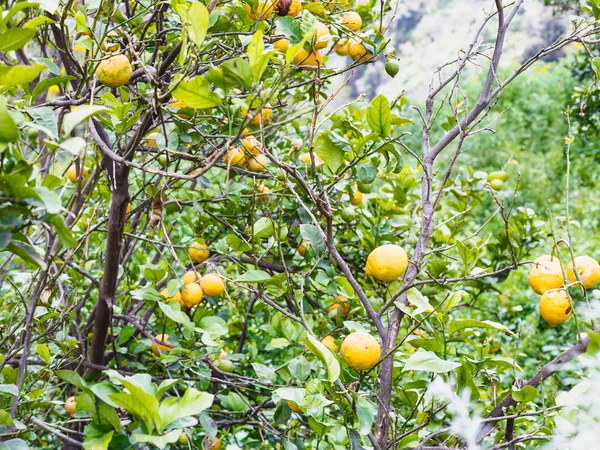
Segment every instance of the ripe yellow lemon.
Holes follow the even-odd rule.
[[[266,186],[263,184],[259,184],[256,186],[256,190],[260,193],[257,195],[257,200],[262,203],[266,203],[269,201],[269,197],[270,189]]]
[[[545,291],[540,300],[539,306],[541,317],[553,327],[561,324],[567,320],[572,312],[572,308],[569,296],[565,290],[561,289]]]
[[[356,12],[350,11],[345,14],[342,19],[342,25],[348,29],[352,31],[359,31],[362,26],[362,19],[360,15]]]
[[[310,243],[307,241],[303,240],[298,246],[297,248],[297,252],[301,255],[299,256],[305,257],[305,256],[307,252],[310,247]]]
[[[190,308],[196,305],[202,300],[203,296],[203,292],[199,284],[195,283],[192,283],[185,286],[183,291],[181,293],[182,299],[186,306],[186,307]]]
[[[271,16],[275,8],[276,4],[276,0],[257,0],[254,10],[251,5],[246,3],[245,7],[247,14],[251,19],[256,20],[264,20]]]
[[[169,351],[172,347],[162,344],[158,342],[153,342],[152,347],[152,352],[157,356],[159,356],[161,352],[162,353]],[[155,341],[169,342],[169,335],[167,334],[159,334],[155,336]]]
[[[363,193],[359,191],[354,191],[356,192],[351,193],[351,198],[350,203],[355,206],[361,205],[363,200]]]
[[[334,45],[334,52],[340,56],[347,56],[349,53],[349,43],[348,39],[343,38],[345,39],[339,39]]]
[[[335,340],[333,336],[325,336],[321,341],[326,347],[334,353],[336,353],[340,350],[338,346],[335,342]]]
[[[531,288],[538,294],[543,294],[548,290],[560,288],[564,283],[564,279],[563,274],[559,260],[555,256],[553,259],[551,255],[544,255],[535,259],[530,271],[529,280]]]
[[[72,416],[75,412],[76,408],[76,401],[74,396],[70,396],[66,401],[64,407],[68,414]]]
[[[302,68],[312,70],[319,66],[322,62],[322,55],[317,49],[310,53],[302,47],[295,56],[294,59],[297,65],[301,66]]]
[[[269,162],[267,158],[264,154],[256,154],[258,155],[253,155],[248,158],[247,165],[249,170],[255,172],[260,172],[266,170]]]
[[[412,335],[418,336],[421,339],[427,341],[429,338],[428,334],[424,331],[420,329],[417,329],[412,332]],[[416,348],[417,346],[418,345],[414,344],[411,340],[410,345]]]
[[[100,63],[96,71],[96,75],[101,83],[107,86],[115,88],[125,85],[129,80],[133,71],[131,64],[125,55],[119,54],[104,60]]]
[[[178,291],[171,297],[169,297],[168,290],[166,287],[165,289],[161,290],[160,295],[164,297],[166,303],[171,303],[169,302],[177,301],[182,309],[185,308],[185,304],[182,299],[181,293]]]
[[[355,61],[362,62],[371,58],[363,44],[355,40],[351,40],[348,44],[348,53],[352,60]]]
[[[323,49],[327,47],[331,39],[330,31],[328,27],[322,23],[317,21],[314,25],[316,32],[315,36],[313,38],[314,45],[313,46],[315,50]]]
[[[222,279],[219,275],[214,273],[211,273],[206,275],[201,279],[200,284],[203,293],[209,296],[218,296],[225,291],[225,285]]]
[[[263,125],[267,125],[270,121],[272,117],[272,109],[267,107],[266,107],[256,112],[254,116],[250,122],[251,125],[258,127],[262,124]],[[241,111],[244,118],[247,116],[248,111],[248,107],[243,106]]]
[[[405,272],[408,265],[408,258],[406,252],[401,246],[393,244],[385,244],[374,249],[368,256],[366,266],[366,276],[372,276],[380,281],[389,282],[394,281]]]
[[[343,359],[349,367],[359,371],[368,370],[375,366],[379,360],[381,352],[380,346],[377,340],[367,332],[363,331],[358,331],[350,334],[343,341],[341,347],[341,353]]]
[[[276,5],[277,11],[278,16],[285,16],[296,17],[300,12],[302,7],[301,4],[301,0],[279,0]]]
[[[192,283],[196,283],[200,281],[202,277],[201,276],[199,272],[191,270],[192,271],[188,271],[184,274],[183,279],[184,285],[187,285]]]
[[[600,265],[594,258],[587,256],[580,256],[575,258],[575,265],[580,278],[585,288],[588,289],[594,287],[600,280]],[[567,275],[570,282],[573,283],[577,282],[577,278],[573,268],[573,262],[570,262],[567,269]]]
[[[294,403],[290,401],[287,401],[287,403],[290,409],[294,412],[298,414],[303,414],[304,412],[304,410],[300,407]]]
[[[244,150],[248,153],[255,155],[262,153],[262,145],[255,137],[250,135],[251,136],[246,137],[242,139],[242,145]]]
[[[75,165],[71,165],[68,170],[67,172],[67,176],[69,180],[74,184],[77,180],[77,170]],[[81,173],[82,171],[81,176],[82,174],[84,178],[88,173],[86,168],[84,167],[80,167]]]
[[[188,253],[190,257],[194,262],[201,263],[205,261],[210,256],[210,252],[207,246],[203,244],[197,242],[193,242],[189,248]]]
[[[118,40],[119,35],[116,31],[112,31],[107,34],[105,39],[102,41],[101,46],[102,50],[106,52],[116,52],[120,47]]]
[[[278,52],[283,53],[288,49],[290,42],[287,38],[283,38],[274,42],[274,47]]]
[[[327,309],[328,313],[339,310],[343,318],[348,314],[350,309],[350,305],[348,301],[346,296],[340,295],[336,297],[337,302],[333,302],[328,305]]]
[[[240,167],[244,165],[246,158],[244,149],[237,147],[233,147],[228,150],[224,157],[225,162],[229,166],[233,166]]]
[[[300,155],[300,161],[306,164],[311,164],[311,157],[309,152],[307,152]],[[314,157],[315,161],[315,167],[319,168],[323,163],[323,162],[315,153]]]

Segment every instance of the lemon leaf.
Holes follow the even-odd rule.
[[[338,361],[327,347],[315,338],[313,336],[309,336],[304,341],[311,352],[325,364],[328,374],[328,380],[332,383],[338,380],[340,373],[340,366]]]

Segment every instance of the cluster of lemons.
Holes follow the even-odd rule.
[[[266,170],[269,163],[268,158],[264,155],[264,150],[258,139],[254,137],[248,129],[244,129],[241,135],[242,146],[236,147],[231,147],[224,156],[224,160],[228,167],[234,166],[240,168],[246,166],[250,171],[257,172],[261,172]],[[252,118],[251,124],[255,119],[259,118],[263,125],[267,124],[270,120],[272,115],[272,109],[264,107]],[[244,113],[244,117],[247,113],[247,108]]]
[[[531,288],[537,293],[541,295],[539,306],[540,314],[544,320],[554,327],[563,323],[569,318],[572,312],[572,301],[566,289],[562,265],[557,257],[550,255],[544,255],[535,259],[530,271],[529,280]],[[566,273],[569,283],[577,285],[581,283],[586,290],[595,286],[600,280],[600,264],[593,258],[589,256],[578,256],[568,264]]]

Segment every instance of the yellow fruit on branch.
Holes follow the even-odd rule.
[[[202,300],[203,296],[203,291],[199,284],[195,283],[187,284],[181,292],[182,299],[186,307],[190,308],[198,304]]]
[[[338,353],[339,349],[338,345],[335,342],[335,340],[333,336],[325,336],[321,341],[321,343],[325,345],[328,349],[334,353]]]
[[[342,341],[341,350],[342,358],[349,367],[359,371],[368,370],[374,367],[379,360],[381,353],[380,345],[376,339],[366,331],[358,331],[350,334]]]
[[[351,198],[350,203],[355,206],[361,205],[363,200],[363,193],[359,191],[356,191],[350,194]]]
[[[315,36],[313,38],[313,48],[317,50],[323,49],[327,47],[331,39],[330,31],[328,27],[322,23],[317,21],[314,25],[316,32]]]
[[[120,44],[117,39],[120,34],[115,31],[110,31],[106,36],[106,38],[102,41],[101,46],[102,50],[106,52],[115,52],[119,50]]]
[[[96,75],[100,82],[105,85],[114,88],[122,86],[128,83],[133,71],[131,64],[126,56],[121,54],[107,58],[101,62],[96,70]]]
[[[250,122],[251,125],[258,127],[262,125],[267,125],[270,121],[272,117],[272,108],[264,107],[260,111],[256,111],[254,116]],[[241,111],[244,118],[248,115],[248,107],[243,106]]]
[[[154,337],[157,342],[153,342],[152,347],[152,351],[156,356],[160,356],[161,353],[168,352],[174,346],[169,340],[169,334],[159,334]],[[172,345],[161,344],[160,342],[168,343]]]
[[[242,145],[246,152],[255,155],[262,153],[262,146],[260,142],[253,136],[249,136],[242,139]]]
[[[74,415],[76,408],[76,401],[74,396],[70,396],[66,401],[64,407],[68,414],[72,416]]]
[[[312,163],[310,154],[311,153],[307,152],[300,155],[300,161],[306,164],[310,164]],[[323,161],[317,156],[319,155],[314,154],[315,166],[316,168],[320,167],[323,163]]]
[[[529,274],[529,282],[532,289],[539,294],[543,294],[548,290],[560,288],[564,283],[564,278],[561,266],[559,261],[555,256],[554,258],[550,255],[544,255],[535,259]]]
[[[151,148],[158,148],[157,141],[157,140],[159,133],[157,132],[153,132],[148,134],[145,138],[146,142],[146,145]]]
[[[290,42],[287,38],[283,38],[274,42],[274,47],[278,52],[283,53],[289,48]]]
[[[263,184],[259,184],[256,186],[256,190],[259,194],[257,196],[257,200],[262,203],[266,203],[269,201],[269,197],[270,189],[266,186]]]
[[[204,450],[221,450],[222,446],[220,439],[207,437],[205,439],[203,444]]]
[[[564,289],[558,289],[554,290],[549,290],[544,293],[540,299],[539,308],[542,318],[553,327],[561,324],[569,318],[572,312],[571,298]]]
[[[194,262],[201,263],[205,261],[210,256],[210,252],[206,244],[202,244],[197,242],[193,242],[189,248],[188,253],[190,257]]]
[[[301,0],[278,0],[276,6],[277,14],[280,16],[285,16],[296,17],[300,12],[302,8]]]
[[[347,56],[349,53],[349,40],[344,38],[345,39],[340,39],[335,43],[333,48],[335,53],[339,55],[340,56]]]
[[[298,414],[304,414],[305,411],[303,409],[293,402],[289,401],[287,401],[288,407],[294,412]]]
[[[300,254],[300,256],[305,257],[305,256],[307,252],[310,247],[310,242],[304,240],[298,245],[297,250],[298,254]]]
[[[162,290],[161,289],[160,295],[165,298],[165,302],[168,303],[175,301],[177,301],[182,309],[184,309],[186,305],[185,304],[182,299],[182,295],[178,290],[173,296],[169,297],[168,289],[166,288]]]
[[[193,283],[198,283],[201,279],[202,277],[200,273],[196,271],[190,270],[192,271],[188,271],[184,274],[183,279],[184,285],[187,285]]]
[[[243,148],[233,147],[228,150],[224,157],[224,159],[227,165],[230,166],[242,167],[244,165],[246,158],[246,153]]]
[[[352,60],[356,62],[362,62],[367,60],[371,57],[367,51],[363,44],[355,40],[351,40],[348,44],[348,53]]]
[[[249,170],[255,172],[260,172],[265,171],[269,163],[268,158],[263,154],[258,154],[256,155],[250,155],[248,159],[247,164]]]
[[[346,317],[350,310],[350,305],[346,296],[342,295],[338,295],[336,299],[337,301],[329,304],[327,308],[328,313],[336,312],[336,315],[339,311],[342,317]]]
[[[248,17],[254,20],[264,20],[271,16],[275,9],[277,1],[275,0],[257,0],[254,9],[250,4],[246,3],[245,7]]]
[[[75,165],[71,165],[68,170],[67,172],[67,176],[69,180],[73,183],[77,182],[78,177],[77,173],[77,169]],[[88,172],[86,168],[80,166],[81,174],[84,178],[85,177],[87,176]]]
[[[408,258],[406,252],[401,246],[393,244],[386,244],[376,248],[368,255],[366,266],[366,276],[372,276],[380,281],[389,282],[393,281],[404,274],[408,266]]]
[[[295,63],[302,68],[312,70],[316,69],[322,62],[322,57],[321,53],[317,50],[315,50],[309,53],[308,51],[303,48],[302,47],[294,57]]]
[[[578,282],[575,272],[572,267],[575,267],[583,285],[587,289],[594,287],[600,280],[600,265],[594,258],[587,256],[579,256],[574,259],[574,265],[572,260],[567,267],[567,275],[570,282],[574,283]]]
[[[352,31],[359,31],[362,26],[362,19],[360,15],[354,11],[350,11],[345,14],[342,19],[342,25],[348,29]]]
[[[210,273],[201,278],[200,285],[203,293],[209,296],[213,297],[218,296],[225,291],[225,285],[221,276],[215,273]]]

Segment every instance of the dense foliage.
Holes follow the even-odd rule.
[[[424,103],[407,98],[361,97],[337,108],[331,107],[352,67],[387,58],[386,72],[393,76],[398,69],[384,33],[396,4],[311,2],[258,0],[228,3],[175,0],[169,3],[123,1],[9,2],[0,21],[0,437],[0,449],[47,448],[123,449],[135,448],[274,449],[535,448],[538,444],[580,438],[577,423],[594,422],[565,391],[574,383],[578,393],[597,378],[593,364],[565,368],[562,363],[596,346],[594,290],[562,279],[573,300],[574,317],[555,328],[542,319],[527,277],[533,259],[546,253],[559,256],[566,267],[574,255],[598,256],[598,211],[597,136],[582,125],[576,87],[592,82],[590,74],[579,78],[573,66],[593,66],[581,43],[596,33],[592,12],[549,53],[570,45],[566,58],[547,65],[541,53],[523,65],[500,64],[493,49],[502,47],[504,35],[488,38],[491,50],[473,44],[463,55],[470,68],[457,61],[446,68],[451,79]],[[508,26],[522,3],[517,0],[482,18],[490,28]],[[409,256],[397,264],[368,257],[386,243],[401,246]],[[366,330],[373,338],[351,348],[347,336]],[[350,54],[338,68],[329,63],[330,52]],[[393,276],[377,276],[378,263]],[[480,103],[484,107],[469,121],[470,114]]]

